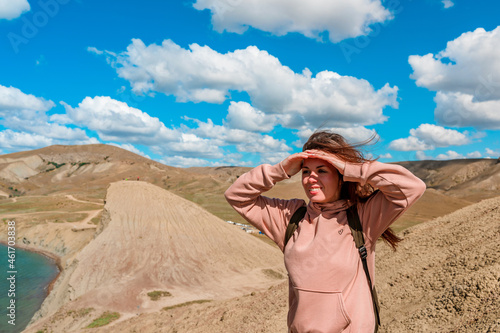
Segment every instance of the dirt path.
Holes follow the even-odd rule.
[[[66,198],[67,196],[67,198],[76,202],[84,203],[88,203],[92,204],[101,205],[102,207],[103,203],[94,202],[90,201],[86,201],[77,199],[72,195],[65,195]]]
[[[102,212],[103,208],[102,209],[79,211],[74,211],[56,210],[44,211],[21,213],[7,213],[2,215],[8,216],[9,218],[37,216],[44,214],[86,214],[87,216],[80,221],[72,222],[65,222],[65,224],[71,226],[73,231],[78,231],[88,229],[96,229],[96,225],[91,223],[91,220],[96,217]],[[105,206],[101,203],[76,199],[73,195],[65,195],[65,197],[73,201],[86,204],[92,204],[102,206]],[[13,197],[11,202],[17,202],[17,198]],[[48,222],[51,223],[58,223],[56,222]],[[32,198],[36,196],[31,196]]]

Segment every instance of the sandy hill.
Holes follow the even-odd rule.
[[[500,262],[497,249],[500,236],[500,197],[485,200],[447,215],[408,229],[403,233],[404,241],[395,253],[386,246],[380,243],[377,253],[377,284],[382,310],[382,333],[431,332],[500,332]],[[219,300],[202,304],[195,304],[144,314],[94,330],[95,332],[202,333],[237,332],[286,333],[287,295],[287,282],[282,283],[267,290],[226,300]],[[74,318],[67,314],[67,322],[89,322],[100,313],[93,313]],[[55,332],[63,326],[56,321],[44,326]]]
[[[103,226],[94,239],[78,253],[72,265],[67,268],[57,282],[38,315],[41,319],[29,331],[36,332],[43,327],[51,326],[50,331],[68,332],[81,327],[82,323],[66,313],[92,308],[92,312],[108,310],[118,312],[125,318],[139,314],[159,310],[163,307],[190,301],[222,299],[266,289],[284,279],[286,275],[281,253],[278,249],[267,244],[210,214],[198,206],[156,186],[141,181],[120,181],[111,185],[107,192]],[[154,302],[146,294],[155,291],[166,291],[171,295]],[[83,324],[88,325],[84,317]]]

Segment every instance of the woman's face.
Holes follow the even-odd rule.
[[[304,159],[302,170],[302,184],[307,196],[312,202],[321,203],[326,203],[338,200],[340,196],[340,183],[339,172],[329,163],[321,159],[309,158]]]

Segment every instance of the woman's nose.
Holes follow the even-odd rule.
[[[308,182],[311,183],[316,183],[317,181],[317,175],[313,172],[311,172],[310,176],[309,174]]]

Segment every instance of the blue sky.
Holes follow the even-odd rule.
[[[177,1],[9,0],[0,3],[0,154],[35,149],[55,144],[67,145],[101,143],[116,145],[172,166],[256,165],[262,163],[277,163],[289,154],[300,151],[301,145],[315,129],[332,129],[356,143],[377,134],[378,142],[367,148],[367,153],[385,162],[429,159],[498,158],[500,153],[500,5],[497,1],[433,0],[287,0],[195,0]]]

